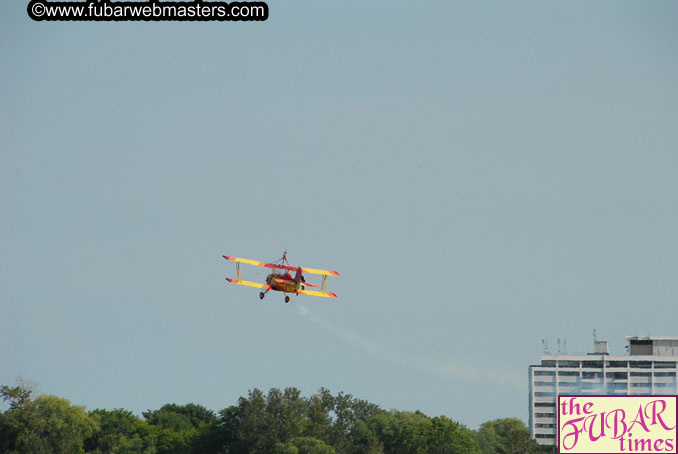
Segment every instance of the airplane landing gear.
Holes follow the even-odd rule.
[[[264,300],[263,299],[265,295],[265,293],[264,292],[260,292],[259,295],[260,299]]]
[[[285,296],[285,303],[288,303],[290,301],[290,297],[289,296]]]

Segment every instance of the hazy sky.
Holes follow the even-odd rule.
[[[611,344],[612,353],[623,354],[627,334],[678,335],[678,2],[579,1],[439,1],[271,1],[268,21],[237,23],[112,23],[34,22],[27,16],[25,0],[0,1],[0,384],[15,384],[18,376],[34,381],[42,392],[57,395],[89,409],[125,407],[137,413],[169,403],[195,402],[217,411],[233,404],[250,389],[295,386],[308,396],[321,387],[346,392],[388,408],[444,414],[473,428],[489,419],[514,416],[527,420],[527,366],[539,362],[544,337],[555,352],[558,338],[566,339],[569,353],[591,351],[593,329]],[[276,260],[286,248],[292,264],[338,270],[342,276],[328,281],[338,300],[299,296],[286,306],[282,294],[271,292],[262,303],[255,289],[228,284],[236,269],[222,254],[261,260]],[[263,281],[267,271],[246,266],[243,278]]]

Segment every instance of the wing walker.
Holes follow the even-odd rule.
[[[260,299],[263,299],[269,290],[279,291],[285,293],[285,304],[291,300],[289,294],[298,294],[323,297],[336,298],[337,294],[326,291],[327,281],[328,276],[339,276],[339,272],[319,269],[290,266],[287,257],[287,251],[285,251],[282,258],[272,263],[261,262],[247,259],[223,255],[226,260],[236,262],[237,279],[225,278],[231,283],[263,289],[259,294]],[[266,283],[264,284],[242,280],[241,273],[241,263],[274,269],[266,278]],[[321,286],[306,282],[304,273],[322,275],[323,277]],[[306,287],[313,288],[318,288],[321,290],[307,290]],[[294,278],[289,272],[295,272]]]

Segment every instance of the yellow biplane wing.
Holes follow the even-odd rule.
[[[226,278],[228,281],[235,284],[258,288],[268,290],[272,289],[269,285],[252,282],[247,281],[228,278]]]
[[[303,290],[299,289],[296,293],[301,294],[314,296],[325,297],[333,298],[337,298],[337,294],[330,292],[315,291],[307,290]]]
[[[309,268],[305,268],[303,267],[301,268],[303,273],[315,274],[333,276],[339,276],[339,273],[336,271],[317,269]]]
[[[242,263],[244,263],[256,266],[266,266],[267,264],[268,263],[241,258],[229,256],[222,256],[227,260]]]
[[[223,257],[227,260],[236,262],[249,264],[251,265],[264,267],[276,269],[283,269],[291,271],[297,271],[297,267],[294,267],[285,265],[281,265],[263,262],[247,259],[224,255]],[[339,276],[339,273],[335,271],[319,269],[301,267],[302,273],[317,274],[322,275],[335,276]]]

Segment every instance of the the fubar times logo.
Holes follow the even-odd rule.
[[[561,454],[570,453],[583,454],[678,453],[677,448],[678,430],[676,424],[678,417],[678,396],[672,395],[615,396],[611,395],[558,395],[558,447]]]

